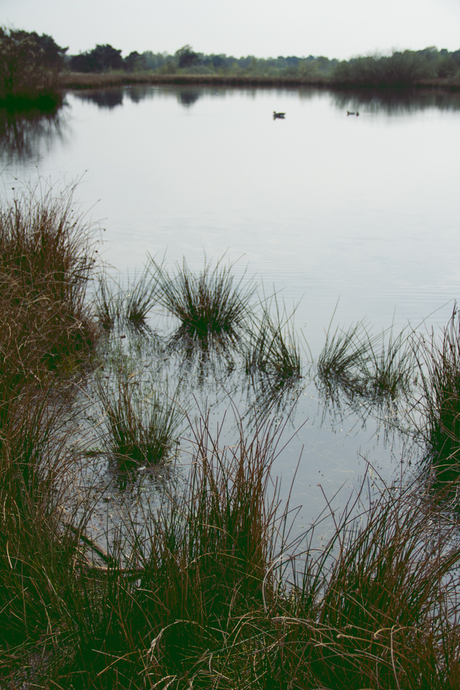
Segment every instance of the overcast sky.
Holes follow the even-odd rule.
[[[91,49],[97,44],[109,44],[123,51],[123,56],[134,50],[173,53],[184,44],[190,44],[197,52],[224,53],[238,57],[248,55],[263,57],[283,55],[307,56],[311,54],[343,59],[376,52],[389,52],[393,49],[420,49],[430,46],[452,50],[460,49],[460,0],[0,0],[0,24],[51,35],[60,46],[69,47],[69,55]]]

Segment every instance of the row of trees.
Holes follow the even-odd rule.
[[[430,47],[423,50],[417,51],[406,50],[402,52],[396,51],[390,56],[382,56],[378,55],[354,58],[348,61],[343,61],[336,65],[332,75],[335,82],[357,85],[392,85],[399,86],[410,85],[424,80],[444,78],[460,78],[460,50],[451,53],[445,49],[439,51],[434,47]]]
[[[166,74],[185,72],[195,74],[255,74],[276,77],[284,76],[288,77],[327,78],[330,82],[343,84],[409,85],[424,79],[449,78],[460,77],[460,51],[451,52],[430,47],[419,51],[396,51],[390,56],[377,55],[353,58],[348,61],[339,61],[321,56],[297,57],[258,58],[251,56],[237,58],[223,54],[206,54],[196,52],[187,44],[172,54],[147,51],[143,53],[133,52],[123,59],[122,52],[109,45],[97,45],[93,50],[68,58],[68,68],[73,71],[86,72],[105,72],[111,70],[124,70],[128,72],[151,71]]]
[[[128,72],[145,71],[153,71],[165,74],[172,74],[183,71],[194,74],[238,73],[263,74],[270,76],[298,76],[317,73],[327,75],[338,62],[324,57],[314,57],[302,58],[296,57],[258,58],[251,56],[237,58],[223,54],[207,54],[195,52],[189,44],[184,46],[172,54],[147,51],[141,54],[136,51],[132,52],[125,58],[121,56],[122,51],[114,48],[110,45],[97,45],[94,49],[68,58],[67,66],[71,71],[82,72],[106,72],[112,70],[123,70]]]

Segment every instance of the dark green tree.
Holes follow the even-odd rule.
[[[40,36],[34,32],[30,33],[22,30],[10,30],[0,26],[0,101],[31,101],[39,99],[50,98],[58,99],[57,84],[57,74],[63,65],[63,56],[67,49],[59,47],[51,37],[44,34]]]
[[[175,56],[178,62],[178,68],[188,68],[200,63],[200,55],[192,50],[191,46],[187,44],[175,52]]]
[[[123,58],[121,56],[122,50],[115,49],[109,44],[101,45],[97,44],[95,48],[91,50],[72,57],[69,64],[71,70],[86,73],[93,72],[100,73],[112,70],[121,70],[124,66]]]
[[[144,70],[146,69],[146,61],[143,55],[140,54],[136,51],[132,51],[123,61],[124,65],[124,69],[128,72],[134,72]]]

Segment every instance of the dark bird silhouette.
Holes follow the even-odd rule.
[[[275,111],[273,111],[273,119],[275,119],[279,118],[284,119],[285,117],[285,113],[280,112],[278,113]]]
[[[355,115],[355,112],[347,111],[347,116],[354,115]]]

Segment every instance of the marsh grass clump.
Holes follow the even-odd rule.
[[[135,327],[146,326],[146,319],[148,314],[156,302],[158,291],[158,276],[153,276],[147,265],[140,274],[135,273],[132,279],[128,275],[128,284],[126,289],[125,314],[127,321]]]
[[[377,336],[372,335],[362,321],[345,331],[337,329],[331,338],[328,331],[325,345],[318,359],[317,366],[317,375],[326,398],[337,403],[342,392],[352,405],[358,400],[369,408],[374,404],[387,403],[393,405],[400,398],[408,396],[411,390],[415,366],[413,339],[409,339],[404,331],[394,337],[392,329]]]
[[[43,489],[30,496],[31,518],[19,517],[10,483],[0,484],[0,494],[8,509],[1,512],[0,555],[0,639],[4,640],[2,654],[2,682],[24,683],[24,668],[33,682],[75,688],[144,688],[148,683],[173,687],[212,687],[247,688],[262,690],[293,688],[421,688],[457,690],[460,677],[458,656],[460,603],[456,576],[460,555],[454,521],[422,487],[387,487],[366,507],[363,490],[339,515],[330,505],[330,538],[320,546],[316,534],[324,528],[320,521],[303,535],[292,533],[289,506],[280,509],[277,485],[271,476],[272,465],[284,447],[283,430],[275,422],[260,424],[250,436],[240,425],[234,444],[227,446],[204,414],[194,429],[185,484],[172,488],[159,507],[144,506],[143,519],[125,517],[123,547],[112,545],[101,567],[89,558],[95,544],[86,535],[84,518],[74,526],[59,519],[62,497],[53,483],[37,475]]]
[[[360,373],[368,359],[369,341],[366,335],[366,328],[362,321],[344,331],[337,328],[331,337],[329,328],[326,334],[326,341],[317,361],[317,375],[325,390],[333,397],[337,394],[338,389],[341,388],[351,396],[364,392],[365,385],[360,377]]]
[[[222,266],[222,260],[218,261],[214,268],[206,261],[203,269],[198,275],[189,269],[185,260],[182,266],[177,265],[172,275],[152,260],[152,266],[159,277],[160,290],[158,296],[159,303],[181,321],[180,331],[183,335],[204,343],[212,339],[216,340],[237,342],[246,329],[250,300],[256,289],[250,284],[244,285],[245,274],[236,282],[231,272],[232,265]]]
[[[177,442],[180,428],[184,417],[177,404],[167,396],[167,392],[161,392],[143,384],[135,374],[128,375],[122,373],[107,382],[97,379],[97,395],[107,427],[107,432],[102,441],[105,452],[121,466],[152,465],[164,463],[169,459]]]
[[[270,306],[263,308],[262,316],[256,327],[256,331],[249,336],[249,348],[246,353],[245,360],[246,371],[253,376],[262,373],[275,379],[279,382],[301,378],[301,360],[298,346],[292,324],[292,315],[286,316],[285,311],[281,312],[278,302],[274,298],[275,318],[271,316]]]
[[[14,361],[27,377],[33,371],[40,379],[40,371],[54,369],[64,360],[87,356],[94,344],[96,334],[86,299],[87,284],[95,261],[93,235],[90,228],[76,211],[72,198],[74,187],[70,186],[57,195],[50,189],[42,193],[39,188],[24,193],[0,209],[0,253],[1,313],[8,321],[8,327],[0,336],[0,346],[11,367]],[[18,349],[13,343],[22,343]]]
[[[280,626],[266,638],[265,649],[269,648],[271,641],[275,648],[268,666],[282,688],[282,676],[286,684],[295,677],[299,687],[356,688],[418,688],[422,687],[455,688],[460,678],[460,668],[453,639],[458,639],[459,597],[454,573],[460,560],[458,541],[452,534],[454,523],[433,505],[418,485],[407,489],[388,487],[372,505],[360,514],[355,512],[361,500],[347,507],[341,516],[334,516],[335,529],[330,541],[315,555],[315,549],[307,550],[303,567],[293,571],[289,595],[275,600],[278,610],[285,607],[285,614],[275,613],[271,622]]]
[[[116,325],[129,328],[134,331],[141,331],[147,329],[147,317],[155,303],[158,290],[157,278],[153,276],[149,268],[145,267],[140,273],[135,272],[133,276],[128,275],[125,281],[105,273],[99,276],[94,299],[95,311],[100,324],[106,330],[110,330]]]
[[[99,324],[104,330],[109,331],[113,328],[123,313],[123,293],[119,282],[109,275],[105,273],[98,277],[93,300],[95,314]]]
[[[394,401],[401,395],[407,396],[411,390],[414,377],[415,363],[413,343],[403,331],[394,338],[392,328],[389,333],[385,332],[380,336],[376,338],[369,335],[368,360],[363,372],[363,379],[369,395],[378,399],[388,398]]]
[[[456,478],[460,470],[460,326],[456,304],[449,322],[442,332],[441,341],[432,334],[430,341],[422,340],[420,351],[419,370],[421,375],[423,396],[422,402],[425,419],[425,427],[423,431],[429,450],[429,454],[435,465],[439,477],[446,481]]]

